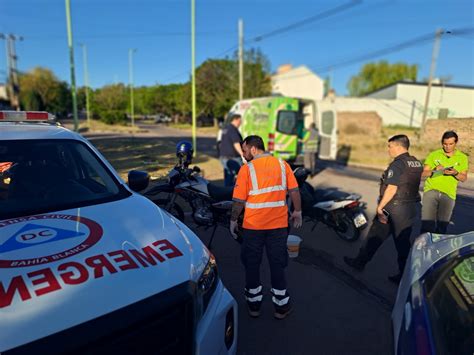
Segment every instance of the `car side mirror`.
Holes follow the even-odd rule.
[[[150,177],[150,175],[145,171],[131,170],[128,174],[128,184],[131,189],[136,192],[143,190],[149,185]]]

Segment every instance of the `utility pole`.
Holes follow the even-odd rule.
[[[426,119],[429,103],[431,88],[433,79],[435,74],[436,62],[439,52],[441,35],[444,33],[444,30],[438,28],[435,35],[435,40],[433,48],[432,55],[430,71],[427,90],[426,94],[423,114],[421,126],[421,131],[423,132],[425,131]]]
[[[72,26],[71,19],[70,0],[65,0],[66,13],[67,27],[68,43],[69,51],[70,67],[71,85],[71,89],[73,108],[74,130],[78,132],[78,121],[77,98],[75,76],[74,52],[73,43]]]
[[[133,74],[133,55],[136,51],[136,49],[129,49],[129,75],[130,95],[130,106],[131,122],[131,126],[134,127],[134,95]]]
[[[86,108],[87,126],[90,127],[90,111],[89,90],[89,82],[88,75],[87,54],[87,48],[85,44],[81,44],[81,46],[83,50],[83,57],[84,77],[85,92],[86,98]]]
[[[195,0],[191,0],[191,62],[192,70],[191,68],[192,76],[192,142],[194,150],[194,157],[197,153],[196,126],[196,95],[195,60]]]
[[[0,33],[0,38],[5,39],[6,43],[7,63],[7,90],[8,96],[10,100],[10,105],[18,111],[20,107],[19,98],[19,85],[17,65],[17,60],[18,58],[16,54],[15,41],[22,41],[23,37],[18,35],[10,34],[4,34]]]
[[[243,50],[243,20],[239,19],[238,25],[239,37],[239,54],[238,52],[239,60],[239,100],[243,100],[244,81],[243,79],[244,71]]]

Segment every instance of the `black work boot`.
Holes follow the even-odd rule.
[[[291,313],[292,309],[290,302],[290,297],[286,289],[282,290],[278,290],[273,288],[271,290],[272,295],[272,299],[275,309],[274,317],[280,320],[284,319]]]
[[[255,318],[259,317],[261,313],[260,310],[261,306],[261,302],[247,302],[247,306],[248,312],[251,317]]]
[[[285,319],[292,311],[292,307],[290,303],[288,302],[286,305],[282,306],[275,306],[275,310],[274,317],[279,320]]]
[[[247,306],[248,312],[250,316],[255,318],[260,316],[260,310],[262,302],[263,297],[262,290],[262,286],[252,289],[245,289],[245,295]]]
[[[363,271],[365,267],[366,263],[367,262],[358,257],[353,258],[345,256],[344,257],[344,262],[351,267],[359,271]]]

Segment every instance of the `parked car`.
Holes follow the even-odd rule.
[[[474,351],[474,231],[468,233],[457,235],[424,234],[417,238],[414,244],[403,276],[401,281],[392,315],[392,319],[394,342],[394,354],[433,354],[472,355]]]
[[[169,123],[173,120],[170,117],[163,114],[158,114],[157,116],[156,114],[155,121],[153,122],[158,123]]]
[[[136,192],[145,189],[150,181],[147,172],[130,171],[127,185],[94,146],[83,137],[56,124],[46,112],[0,112],[0,354],[47,354],[144,354],[148,353],[173,354],[235,354],[237,345],[237,304],[220,279],[215,259],[192,230],[149,200]]]

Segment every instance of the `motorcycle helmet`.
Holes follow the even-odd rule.
[[[176,154],[180,161],[181,162],[187,166],[188,165],[192,162],[193,152],[194,152],[193,147],[191,143],[187,141],[181,141],[177,144],[176,149]]]

